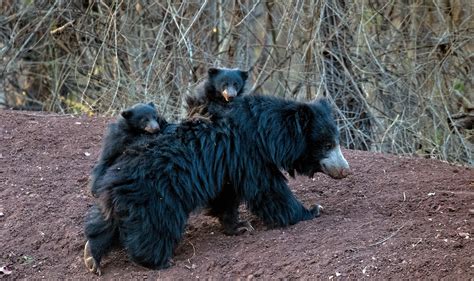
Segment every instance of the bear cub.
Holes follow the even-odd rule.
[[[193,117],[197,116],[206,117],[210,117],[220,112],[220,110],[235,98],[245,94],[245,88],[248,77],[248,72],[239,69],[217,68],[209,68],[207,78],[196,87],[194,96],[187,96],[186,100],[188,117]]]
[[[158,115],[154,104],[152,102],[148,103],[139,103],[121,112],[116,121],[108,125],[106,134],[102,144],[102,150],[98,161],[91,172],[90,189],[94,197],[99,197],[97,183],[98,178],[104,175],[108,167],[112,165],[116,158],[121,155],[128,145],[134,141],[138,135],[147,134],[153,134],[157,133],[167,125],[167,121],[162,117]]]

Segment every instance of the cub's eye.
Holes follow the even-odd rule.
[[[239,89],[239,87],[238,83],[233,83],[233,87],[236,89]]]

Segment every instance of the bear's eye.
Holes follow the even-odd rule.
[[[327,143],[323,145],[324,150],[331,150],[333,148],[333,144],[331,143]]]

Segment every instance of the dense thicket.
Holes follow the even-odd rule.
[[[305,100],[326,96],[338,107],[337,116],[344,145],[349,148],[384,151],[402,154],[417,154],[457,162],[472,164],[473,118],[474,19],[472,14],[474,3],[470,0],[397,1],[365,0],[351,2],[339,0],[241,1],[222,0],[212,1],[168,1],[146,0],[124,1],[102,0],[57,0],[53,1],[3,0],[0,9],[0,102],[7,107],[63,112],[111,114],[138,101],[154,101],[162,114],[173,121],[183,116],[183,96],[193,90],[209,66],[239,67],[251,71],[251,91]]]

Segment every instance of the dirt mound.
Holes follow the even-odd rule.
[[[290,185],[299,198],[307,205],[319,203],[325,207],[323,215],[319,218],[282,229],[268,229],[243,209],[243,214],[256,228],[255,232],[233,237],[222,235],[217,220],[200,214],[192,215],[185,237],[174,255],[175,265],[166,270],[154,271],[135,265],[129,261],[123,251],[115,251],[103,260],[103,269],[105,278],[153,278],[188,279],[214,277],[219,279],[240,277],[273,278],[294,278],[307,277],[324,279],[357,278],[439,278],[444,277],[465,279],[474,277],[474,248],[472,243],[474,207],[474,173],[472,169],[430,160],[356,151],[343,151],[354,173],[346,179],[337,181],[321,174],[314,179],[299,177],[290,181]],[[93,201],[87,189],[88,174],[98,155],[105,126],[110,119],[81,117],[0,110],[0,235],[1,239],[0,274],[8,278],[93,278],[83,265],[82,252],[84,244],[83,227],[84,214]]]

